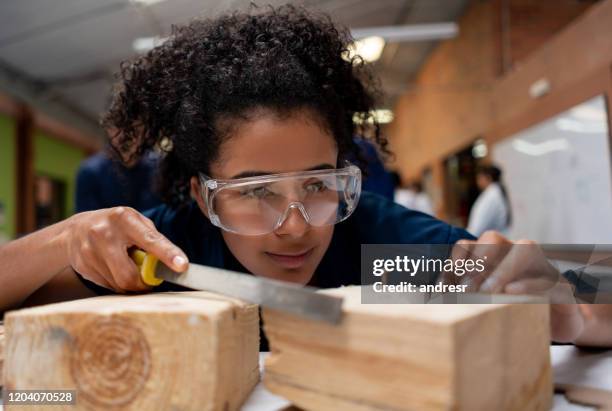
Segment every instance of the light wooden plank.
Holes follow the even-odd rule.
[[[273,310],[264,310],[264,328],[270,342],[271,352],[265,363],[264,383],[269,390],[288,399],[301,408],[311,410],[550,410],[553,392],[549,352],[549,307],[545,304],[433,305],[361,305],[358,287],[347,287],[332,291],[345,296],[344,317],[339,327],[302,319]]]

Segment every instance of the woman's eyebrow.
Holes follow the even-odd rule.
[[[245,171],[231,177],[230,179],[236,179],[250,177],[266,175],[272,174],[276,174],[275,172],[265,171],[252,171],[248,170],[250,171]],[[328,163],[323,163],[301,171],[325,170],[326,169],[335,169],[336,167]]]

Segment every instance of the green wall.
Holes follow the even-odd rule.
[[[82,150],[52,138],[41,132],[37,131],[34,136],[34,168],[36,174],[44,175],[64,181],[66,185],[65,201],[66,209],[64,213],[66,217],[74,213],[74,202],[76,175],[80,162],[84,159],[85,155]]]
[[[15,135],[15,125],[13,119],[6,116],[0,115],[0,201],[4,208],[4,222],[0,222],[0,237],[13,238],[15,234],[16,212],[16,158]]]

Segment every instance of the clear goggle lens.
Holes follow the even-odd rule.
[[[245,235],[260,235],[270,233],[281,227],[293,209],[297,209],[307,223],[313,226],[333,225],[344,220],[350,216],[357,205],[361,189],[361,174],[356,166],[351,165],[341,169],[288,173],[232,180],[213,180],[201,175],[204,191],[204,197],[208,205],[211,222],[224,230]]]

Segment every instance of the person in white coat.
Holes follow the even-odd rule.
[[[503,234],[507,234],[511,220],[511,216],[510,205],[507,193],[501,181],[502,172],[499,168],[491,165],[479,168],[476,179],[477,184],[481,192],[472,207],[469,217],[467,230],[472,234],[477,237],[489,230],[499,231]]]

